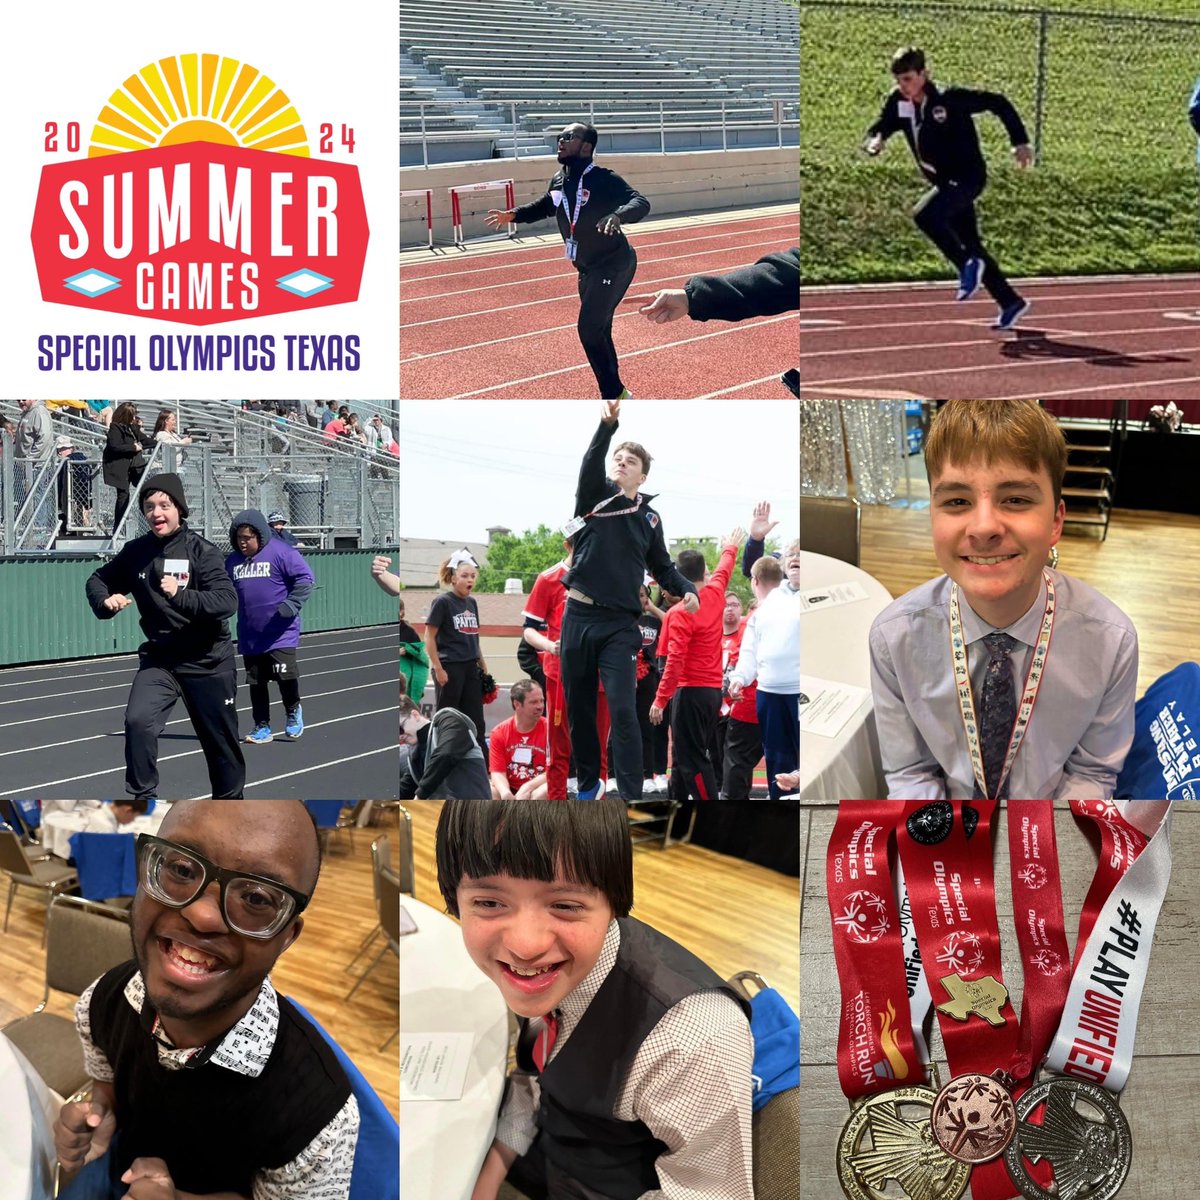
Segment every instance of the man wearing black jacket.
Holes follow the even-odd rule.
[[[641,799],[643,782],[641,736],[636,707],[636,660],[642,645],[640,588],[646,570],[668,591],[682,597],[686,612],[697,612],[700,601],[695,586],[678,572],[668,553],[659,515],[649,506],[654,497],[639,492],[651,464],[650,456],[638,443],[622,442],[613,453],[611,479],[605,475],[605,458],[619,419],[620,400],[605,401],[601,422],[581,463],[574,517],[563,533],[577,536],[571,566],[561,582],[567,589],[559,653],[580,800],[597,798],[600,787],[600,746],[596,723],[598,681],[602,681],[611,717],[613,769],[622,799]]]
[[[622,226],[642,220],[650,211],[650,202],[613,171],[595,165],[592,159],[598,135],[594,126],[575,122],[558,136],[558,159],[561,169],[554,174],[546,193],[536,201],[509,211],[489,210],[486,222],[495,228],[512,223],[531,223],[556,215],[566,257],[576,267],[581,305],[578,326],[580,340],[604,399],[626,398],[629,394],[621,381],[612,331],[613,314],[632,281],[638,264],[636,254],[624,235]]]
[[[653,322],[661,324],[687,316],[696,321],[720,320],[739,321],[758,316],[774,315],[799,308],[799,247],[787,251],[765,255],[753,264],[719,276],[696,275],[689,279],[683,289],[663,289],[654,294],[626,298],[624,304],[638,303],[640,312]]]
[[[164,472],[145,481],[140,501],[151,531],[126,543],[117,556],[93,573],[86,582],[86,597],[96,617],[108,621],[134,600],[146,640],[139,648],[139,668],[133,681],[125,713],[126,790],[136,797],[156,797],[159,780],[157,761],[158,740],[178,699],[183,699],[205,757],[214,799],[241,798],[246,771],[238,737],[236,702],[236,661],[227,619],[237,611],[237,595],[219,550],[184,524],[188,509],[179,475]]]
[[[973,117],[976,113],[991,112],[1001,120],[1010,139],[1019,168],[1031,166],[1033,154],[1024,125],[1010,101],[1002,94],[957,87],[938,88],[928,76],[923,50],[911,46],[894,54],[890,68],[898,86],[887,98],[878,119],[869,127],[863,149],[869,156],[879,155],[888,137],[902,131],[923,175],[934,186],[914,207],[914,221],[959,271],[958,301],[969,299],[981,282],[1001,309],[993,329],[1010,330],[1030,306],[1012,287],[981,242],[974,205],[986,185],[986,167]]]

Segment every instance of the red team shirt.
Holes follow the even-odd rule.
[[[489,749],[489,772],[505,772],[511,792],[515,794],[525,783],[545,773],[547,768],[547,740],[548,734],[546,718],[542,717],[528,734],[523,734],[517,729],[515,715],[498,725],[490,734]]]
[[[522,615],[546,624],[544,635],[552,642],[560,639],[566,592],[561,581],[569,569],[565,561],[561,561],[537,576],[532,588],[527,605]],[[543,671],[556,676],[560,674],[560,661],[557,655],[541,653]]]
[[[744,689],[740,700],[731,704],[727,692],[728,676],[736,666],[741,644],[749,617],[743,616],[735,633],[723,636],[722,647],[723,677],[722,715],[730,715],[733,719],[743,722],[757,724],[756,699],[756,680]]]

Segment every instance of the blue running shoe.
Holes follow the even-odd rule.
[[[984,264],[980,258],[968,258],[960,270],[959,279],[959,286],[956,296],[956,301],[964,301],[970,298],[978,288],[982,277]]]
[[[601,792],[602,788],[602,784],[598,783],[590,789],[585,791],[581,789],[577,794],[577,800],[593,800],[597,799]]]
[[[991,327],[994,330],[1008,330],[1014,328],[1021,316],[1027,312],[1031,306],[1031,301],[1019,298],[1002,310],[998,319]]]
[[[297,705],[295,709],[288,712],[285,731],[290,738],[297,739],[302,735],[304,728],[304,724],[301,705]]]
[[[252,732],[243,739],[245,743],[261,745],[273,741],[273,733],[269,724],[263,723],[259,723]]]

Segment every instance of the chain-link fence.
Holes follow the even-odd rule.
[[[1005,93],[1022,115],[1037,154],[1037,169],[1023,177],[1011,168],[1010,148],[1000,123],[984,116],[978,123],[992,177],[991,226],[1026,258],[1025,271],[1194,268],[1196,253],[1196,140],[1187,116],[1188,100],[1200,70],[1200,15],[1181,17],[1039,8],[866,0],[799,0],[801,40],[802,175],[809,219],[808,278],[864,277],[884,266],[882,277],[909,278],[912,257],[905,247],[893,273],[880,261],[862,261],[863,240],[901,231],[894,209],[906,223],[916,171],[905,146],[893,145],[883,160],[867,163],[859,153],[865,131],[892,85],[888,61],[899,46],[918,46],[925,50],[931,76],[940,86],[952,84]],[[844,224],[820,245],[815,242],[837,220]],[[939,262],[931,252],[923,252],[924,263]],[[907,228],[914,248],[922,244]]]

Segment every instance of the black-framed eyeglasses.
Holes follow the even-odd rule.
[[[557,142],[570,142],[579,139],[580,135],[569,134],[567,133],[562,133],[557,136]]]
[[[277,881],[253,874],[221,868],[189,848],[148,834],[139,834],[136,843],[140,884],[155,901],[173,909],[182,909],[196,901],[213,882],[218,883],[221,915],[230,930],[248,938],[266,940],[278,934],[293,917],[304,911],[311,897]]]

